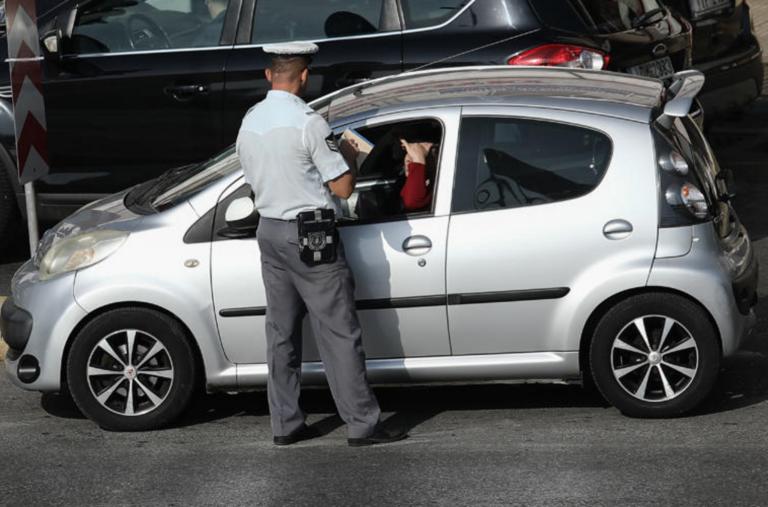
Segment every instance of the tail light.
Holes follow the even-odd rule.
[[[661,227],[668,227],[692,224],[710,218],[709,204],[706,197],[696,184],[690,181],[696,177],[690,171],[688,162],[678,151],[671,150],[659,158],[658,164],[661,169],[661,189],[663,193],[663,198],[667,206],[662,206],[661,215]]]
[[[557,66],[582,69],[601,70],[605,69],[608,65],[610,58],[607,54],[597,50],[580,46],[563,44],[546,44],[522,52],[509,58],[507,63],[511,65],[544,66]]]

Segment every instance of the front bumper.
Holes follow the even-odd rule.
[[[694,67],[704,73],[706,77],[705,87],[699,97],[708,118],[741,110],[760,96],[763,90],[764,68],[762,60],[762,51],[757,43],[747,50],[714,61],[695,64]]]
[[[32,316],[25,310],[17,306],[14,302],[13,297],[5,301],[0,309],[0,334],[8,345],[10,349],[9,353],[13,355],[19,355],[25,348],[32,330],[33,324]]]
[[[3,331],[10,348],[5,360],[6,372],[14,384],[24,389],[45,392],[59,392],[61,385],[64,351],[68,340],[77,326],[87,314],[76,302],[73,295],[75,273],[69,273],[44,281],[39,280],[36,268],[29,260],[14,275],[11,298],[4,304],[2,312]]]

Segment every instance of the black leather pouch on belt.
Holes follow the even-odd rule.
[[[335,214],[333,210],[323,209],[310,210],[297,214],[297,220],[300,258],[306,265],[311,266],[335,262],[337,257],[338,233],[336,226]]]

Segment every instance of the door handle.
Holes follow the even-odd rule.
[[[604,236],[608,239],[613,240],[620,240],[629,237],[633,231],[633,227],[631,223],[622,219],[615,219],[617,220],[612,220],[605,224],[603,231]]]
[[[346,77],[348,78],[341,78],[336,81],[336,88],[343,88],[354,85],[363,83],[370,80],[367,78],[352,78]]]
[[[196,96],[203,95],[208,93],[208,86],[201,84],[192,84],[188,85],[177,85],[169,86],[164,89],[165,94],[170,96],[178,102],[187,102],[191,100]]]
[[[431,240],[427,237],[422,235],[417,235],[406,238],[403,242],[402,247],[405,253],[414,256],[420,256],[426,254],[431,250],[432,246]]]

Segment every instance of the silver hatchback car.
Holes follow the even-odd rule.
[[[370,380],[379,383],[591,378],[607,400],[629,416],[671,417],[693,409],[711,391],[723,357],[734,353],[752,324],[758,269],[748,236],[730,205],[726,179],[702,133],[687,113],[704,80],[697,72],[680,73],[668,89],[659,81],[617,74],[566,69],[481,67],[416,72],[364,83],[324,97],[313,104],[339,134],[347,130],[370,143],[371,150],[361,165],[357,191],[344,205],[340,228],[354,275]],[[165,426],[182,412],[198,385],[211,390],[247,390],[266,385],[267,369],[264,323],[266,308],[255,231],[259,223],[235,153],[230,150],[201,165],[179,168],[151,181],[84,207],[43,236],[36,256],[15,274],[11,297],[2,307],[2,333],[10,346],[5,368],[19,388],[48,392],[68,390],[84,414],[108,429],[139,430]],[[404,179],[399,139],[416,131],[439,140],[430,171],[431,197],[422,209],[405,209],[399,193]],[[305,325],[304,383],[322,383],[325,373],[309,327]]]

